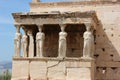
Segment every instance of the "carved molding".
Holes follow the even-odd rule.
[[[88,12],[68,12],[68,13],[66,12],[62,13],[58,12],[46,13],[14,13],[13,16],[15,20],[15,23],[13,24],[24,25],[36,25],[51,24],[83,24],[90,23],[94,26],[94,30],[97,25],[99,21],[97,18],[95,11],[90,11]]]

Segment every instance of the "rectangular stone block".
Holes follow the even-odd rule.
[[[47,66],[48,71],[48,75],[47,75],[49,80],[65,80],[65,76],[66,78],[65,73],[66,69],[65,66],[65,62],[57,61],[48,61]]]
[[[13,60],[12,67],[12,80],[28,80],[29,76],[29,61],[25,60],[20,61],[22,60]]]
[[[91,67],[91,62],[86,62],[74,61],[66,61],[66,67],[70,67],[72,68],[75,67],[73,68],[84,67]]]
[[[93,80],[91,75],[91,71],[90,68],[67,68],[67,75],[66,80]]]
[[[44,61],[32,61],[30,64],[30,74],[31,80],[46,80],[47,78],[47,63]]]

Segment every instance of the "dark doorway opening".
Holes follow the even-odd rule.
[[[84,42],[83,35],[86,30],[85,25],[83,24],[69,24],[68,26],[67,24],[66,31],[68,33],[67,40],[67,52],[66,56],[69,57],[81,57],[83,52],[83,48]]]

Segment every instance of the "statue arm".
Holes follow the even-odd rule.
[[[36,42],[40,41],[40,39],[36,39]]]

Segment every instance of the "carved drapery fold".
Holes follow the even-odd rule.
[[[92,58],[94,53],[94,39],[93,32],[90,22],[89,24],[85,24],[86,26],[86,31],[85,31],[83,36],[84,40],[83,54],[83,57],[81,58]]]
[[[24,34],[22,37],[22,45],[23,53],[23,57],[28,57],[29,56],[28,52],[29,48],[29,38],[27,33],[28,29],[27,29],[24,27],[23,26]]]
[[[43,25],[38,25],[38,29],[39,31],[36,35],[36,44],[37,52],[36,50],[37,54],[37,57],[43,57],[44,49],[44,43],[45,35],[42,31],[42,29]]]
[[[62,58],[66,57],[67,44],[66,40],[67,34],[65,31],[65,29],[66,25],[64,24],[60,24],[61,32],[59,34],[59,43],[58,56],[60,58]]]
[[[16,29],[16,31],[14,41],[14,46],[15,50],[14,48],[15,52],[14,57],[20,57],[21,56],[20,52],[21,54],[21,42],[22,34],[20,32],[20,25],[15,25]]]
[[[29,51],[28,54],[29,52],[29,57],[34,57],[34,40],[33,31],[32,30],[28,30],[27,33],[29,37]]]

